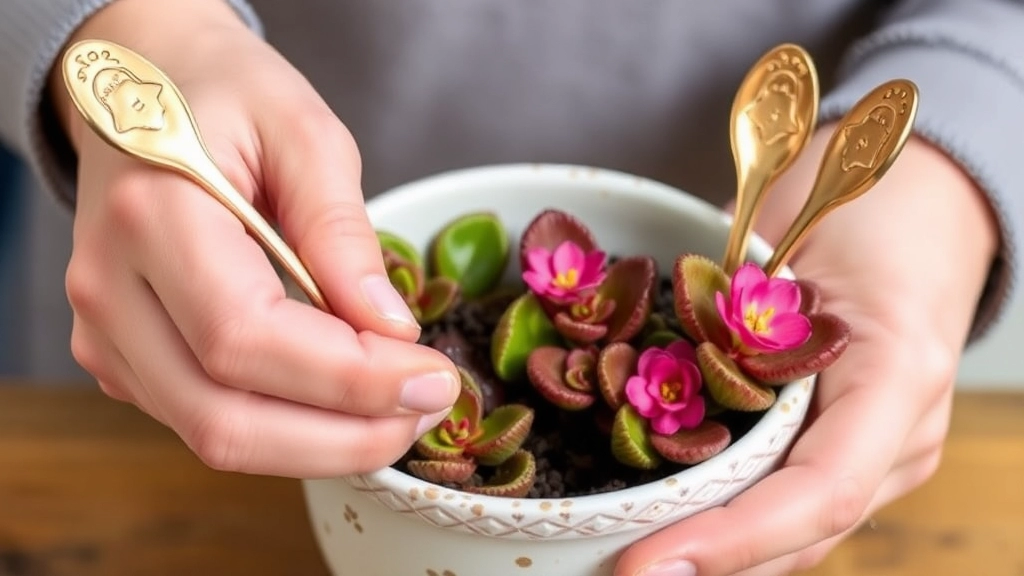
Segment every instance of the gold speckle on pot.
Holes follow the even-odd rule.
[[[410,489],[408,494],[410,499],[414,501],[418,499],[419,498],[419,494],[420,492],[418,488],[414,487]]]
[[[543,511],[547,511],[551,509],[553,505],[549,502],[545,501],[545,502],[540,503],[539,508]]]
[[[667,486],[671,487],[676,485],[678,482],[677,478],[671,477],[667,478],[665,482]]]
[[[788,413],[790,410],[790,405],[787,403],[782,403],[780,407],[781,411],[784,413]]]
[[[425,497],[429,500],[437,500],[440,495],[439,491],[435,488],[430,487],[424,490]]]
[[[520,557],[515,560],[516,565],[523,568],[527,568],[531,566],[533,562],[529,557]]]
[[[517,500],[518,501],[513,501],[511,505],[514,508],[518,508],[521,506],[521,502]]]
[[[478,517],[482,516],[484,512],[484,508],[482,504],[474,504],[471,508],[471,512]]]
[[[560,503],[561,508],[567,508],[572,506],[573,502],[572,500],[565,500]]]

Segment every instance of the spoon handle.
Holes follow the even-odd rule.
[[[810,195],[793,223],[779,243],[764,269],[768,276],[773,276],[784,266],[811,229],[828,213],[862,195],[880,180],[899,155],[911,133],[918,106],[918,89],[910,80],[896,79],[881,84],[859,100],[843,118],[827,144]]]
[[[85,40],[70,46],[63,56],[62,69],[65,86],[76,108],[93,131],[109,144],[129,155],[188,177],[205,190],[240,220],[246,229],[292,278],[315,307],[329,312],[329,305],[306,267],[295,253],[274,229],[230,182],[216,165],[203,141],[193,115],[183,95],[165,74],[144,57],[122,46],[107,41]]]
[[[817,72],[810,55],[800,46],[788,43],[777,46],[766,53],[750,68],[735,95],[730,116],[730,142],[736,170],[737,185],[734,221],[730,228],[722,268],[730,275],[745,258],[751,228],[769,187],[795,160],[805,147],[813,131],[818,111],[819,91]]]

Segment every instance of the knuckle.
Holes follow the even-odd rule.
[[[84,318],[95,318],[99,316],[110,291],[104,289],[101,274],[82,257],[74,254],[69,261],[65,274],[65,291],[70,305],[77,314]]]
[[[153,185],[153,178],[142,171],[133,171],[119,177],[111,186],[108,192],[108,202],[110,214],[116,229],[123,232],[130,238],[142,238],[150,223],[153,210],[153,204],[151,196],[151,189]]]
[[[823,511],[821,531],[823,539],[841,535],[854,528],[858,525],[865,513],[870,502],[870,495],[860,482],[852,477],[845,477],[835,484],[826,507]]]
[[[302,240],[301,245],[316,245],[326,240],[336,242],[340,240],[365,242],[371,240],[375,242],[374,230],[368,218],[364,206],[360,203],[337,200],[323,206],[320,211],[313,219],[306,235]]]
[[[251,427],[246,418],[239,410],[221,409],[212,412],[195,425],[186,439],[187,443],[200,460],[211,469],[227,472],[242,472],[250,459],[252,448],[249,440],[251,436]]]
[[[226,316],[218,320],[211,321],[203,331],[197,342],[195,353],[205,372],[216,382],[228,384],[234,382],[240,375],[242,371],[245,326],[243,321],[235,316]]]
[[[103,381],[108,380],[106,372],[106,366],[101,353],[99,347],[83,334],[76,322],[72,330],[70,342],[70,350],[73,358],[82,368],[99,380]]]

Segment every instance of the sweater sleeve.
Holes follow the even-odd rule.
[[[46,186],[70,201],[74,196],[75,163],[70,147],[49,106],[46,95],[46,86],[50,69],[60,56],[60,52],[73,32],[90,16],[114,0],[2,0],[0,4],[0,79],[0,104],[0,142],[25,159]],[[226,0],[249,26],[262,33],[261,23],[246,0]]]
[[[915,132],[941,149],[962,167],[985,193],[1000,226],[1001,242],[999,254],[992,264],[984,293],[977,309],[971,341],[983,334],[1005,307],[1021,263],[1020,236],[1024,214],[1024,166],[1018,155],[1020,134],[1024,134],[1024,22],[1024,2],[1005,0],[902,0],[885,13],[875,30],[850,48],[840,69],[835,87],[821,102],[822,121],[836,120],[866,92],[888,79],[903,77],[917,83],[921,93]]]

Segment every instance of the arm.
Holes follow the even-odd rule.
[[[689,518],[635,545],[621,558],[616,575],[772,576],[810,568],[879,509],[922,485],[938,468],[948,425],[957,365],[965,342],[987,326],[1008,293],[1020,221],[1020,183],[1024,181],[1024,164],[1015,158],[1017,137],[1024,129],[1024,75],[1009,63],[1024,64],[1024,5],[999,1],[953,2],[907,0],[887,16],[877,31],[852,49],[838,86],[823,102],[824,123],[806,153],[780,181],[762,213],[758,231],[771,242],[779,240],[811,188],[817,163],[838,117],[863,94],[886,79],[905,76],[922,89],[916,133],[897,162],[872,192],[832,214],[812,234],[791,263],[797,275],[819,283],[826,308],[850,321],[855,336],[842,358],[820,376],[807,426],[780,469],[726,505]]]

